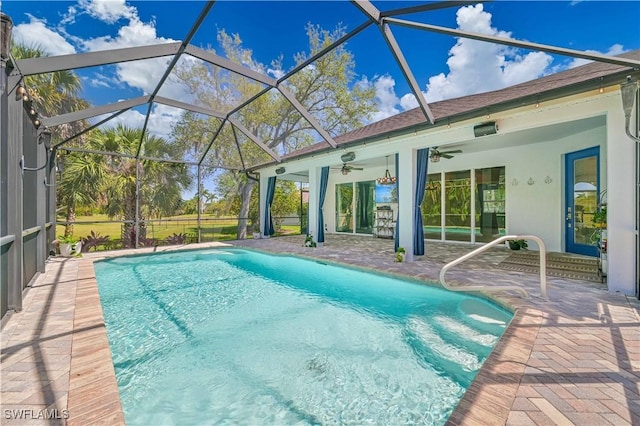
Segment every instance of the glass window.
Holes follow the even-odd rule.
[[[477,169],[475,172],[476,185],[475,189],[476,209],[475,213],[476,225],[475,229],[476,241],[481,242],[488,242],[493,240],[498,237],[506,234],[505,201],[505,167],[495,167],[493,168]]]
[[[470,170],[465,170],[445,173],[445,239],[453,241],[471,241],[471,178]]]
[[[489,242],[498,237],[506,234],[505,199],[506,195],[505,186],[505,166],[481,169],[446,172],[442,182],[440,173],[428,174],[424,199],[421,206],[424,234],[425,239],[442,239],[441,226],[443,215],[445,224],[445,241],[472,241],[472,232],[477,242]],[[471,207],[471,178],[473,172],[475,179],[475,211]],[[472,230],[471,221],[472,214],[475,214],[475,226]],[[444,208],[442,204],[442,186],[444,182]]]
[[[353,184],[351,183],[336,184],[336,232],[353,232]]]
[[[440,173],[428,175],[424,198],[421,207],[423,222],[424,238],[429,239],[441,239],[441,219],[442,209],[441,196],[442,192],[441,177]]]

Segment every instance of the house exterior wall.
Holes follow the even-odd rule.
[[[564,251],[564,220],[565,215],[564,188],[564,156],[568,153],[596,146],[600,146],[600,190],[607,188],[608,214],[608,250],[609,254],[608,285],[610,290],[631,294],[635,292],[636,257],[635,240],[635,144],[626,137],[619,88],[613,85],[602,93],[587,93],[548,103],[537,108],[529,106],[497,114],[490,118],[498,123],[498,135],[473,138],[473,125],[488,120],[484,117],[456,124],[449,129],[444,126],[418,133],[413,132],[348,149],[357,153],[355,162],[390,155],[389,170],[400,179],[400,244],[411,254],[413,245],[412,213],[416,150],[431,146],[444,150],[451,144],[465,151],[451,159],[429,164],[429,173],[505,166],[507,234],[533,234],[540,237],[550,251]],[[331,171],[325,204],[325,221],[328,232],[335,232],[335,187],[336,183],[369,180],[384,175],[385,166],[366,168],[343,177],[337,169]],[[340,166],[339,156],[345,151],[336,150],[340,152],[323,154],[286,164],[287,168],[312,171],[322,165]],[[394,153],[400,153],[399,173],[395,174],[393,157]],[[314,198],[315,187],[311,181],[310,194]],[[533,242],[530,247],[538,249]],[[533,184],[527,184],[531,177]]]

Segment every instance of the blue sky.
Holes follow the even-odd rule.
[[[122,0],[28,1],[2,0],[0,7],[14,21],[14,39],[29,44],[37,44],[50,55],[58,55],[183,40],[206,3],[198,1],[151,1],[131,2]],[[575,49],[610,54],[616,54],[640,48],[640,1],[496,1],[399,17],[408,20]],[[586,61],[532,51],[505,47],[412,29],[392,26],[393,31],[428,102],[498,89],[579,65]],[[341,24],[348,31],[366,21],[365,16],[348,1],[237,1],[224,0],[216,2],[192,42],[195,46],[218,48],[216,34],[221,28],[242,38],[244,48],[252,49],[252,59],[269,67],[270,62],[282,54],[285,71],[294,65],[294,54],[308,49],[305,25],[310,22],[330,30]],[[416,101],[377,28],[372,26],[348,42],[347,48],[354,53],[358,83],[375,86],[378,106],[373,122],[417,106]],[[164,70],[165,57],[151,60],[78,70],[83,82],[83,97],[96,106],[151,93]],[[182,111],[155,104],[150,118],[149,129],[160,136],[166,136]],[[142,126],[147,107],[139,107],[119,116],[117,120],[133,126]],[[170,80],[163,87],[161,94],[178,100],[189,101],[182,86]],[[419,4],[424,2],[373,0],[374,5],[383,11]]]
[[[182,40],[204,6],[202,1],[156,1],[126,2],[122,0],[90,1],[3,1],[0,6],[14,21],[14,38],[29,43],[36,43],[52,55]],[[640,2],[636,1],[540,1],[497,1],[484,4],[450,8],[434,12],[407,15],[402,18],[438,25],[583,50],[612,54],[640,48]],[[501,48],[487,44],[411,29],[392,27],[420,86],[431,101],[499,88],[571,67],[584,62],[521,49]],[[310,22],[330,29],[341,23],[348,31],[366,20],[354,5],[345,1],[217,1],[191,44],[216,48],[216,33],[219,28],[239,35],[245,47],[252,49],[254,60],[267,64],[282,54],[286,69],[294,65],[293,54],[307,49],[305,25]],[[355,54],[357,79],[376,86],[380,108],[376,120],[415,106],[415,100],[377,29],[371,27],[346,45]],[[95,106],[148,93],[156,83],[146,68],[123,65],[78,71],[84,79],[84,96]],[[405,1],[373,1],[380,10],[387,10],[418,4]]]

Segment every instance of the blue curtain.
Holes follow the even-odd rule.
[[[396,180],[396,194],[398,206],[397,216],[396,220],[394,240],[394,252],[398,250],[399,244],[399,212],[400,208],[399,197],[399,181],[398,177],[399,163],[399,155],[397,152],[395,155],[395,172]]]
[[[323,207],[325,199],[328,184],[329,170],[329,166],[324,166],[321,171],[321,175],[319,192],[318,223],[318,229],[317,242],[321,243],[325,241],[324,234],[324,224]]]
[[[429,148],[417,150],[417,162],[416,185],[415,201],[414,220],[414,255],[424,255],[424,237],[423,224],[421,210],[421,206],[424,196],[428,171]]]
[[[274,234],[275,232],[273,223],[273,219],[271,213],[271,207],[274,197],[275,192],[276,176],[273,176],[268,178],[267,192],[266,196],[265,215],[264,227],[263,232],[265,236],[269,236]]]

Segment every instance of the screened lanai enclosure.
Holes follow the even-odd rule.
[[[305,28],[306,40],[292,40],[285,31],[264,30],[272,45],[289,43],[299,47],[291,59],[278,54],[259,61],[237,35],[219,28],[214,18],[227,12],[235,2],[180,2],[192,21],[190,29],[177,40],[156,37],[156,44],[142,45],[131,40],[126,47],[108,48],[108,44],[83,53],[47,56],[36,47],[12,45],[12,17],[2,13],[1,184],[1,248],[2,317],[9,310],[20,311],[23,290],[45,267],[45,261],[66,240],[83,241],[84,250],[185,243],[250,237],[255,233],[270,234],[265,217],[260,217],[259,199],[270,199],[270,211],[279,232],[306,233],[309,176],[278,172],[277,185],[259,197],[259,175],[254,171],[265,165],[285,163],[289,158],[342,148],[341,137],[376,120],[376,88],[356,73],[356,61],[391,64],[399,71],[424,119],[414,130],[450,124],[437,121],[416,78],[416,68],[411,65],[427,53],[402,49],[409,40],[418,40],[423,47],[440,38],[462,38],[625,66],[631,62],[608,56],[430,24],[432,14],[455,16],[455,8],[478,3],[462,1],[407,3],[408,7],[397,7],[398,3],[371,1],[331,2],[332,17],[317,25],[309,15]],[[92,104],[80,97],[84,85],[103,86],[105,104]],[[134,89],[99,76],[134,73],[141,76]],[[299,9],[295,2],[272,2],[269,7]],[[366,57],[355,57],[350,47],[366,46]],[[370,221],[357,225],[366,230],[373,228]],[[317,4],[312,3],[304,7],[312,13]],[[385,68],[380,65],[379,75],[385,75]],[[436,217],[438,211],[422,213]]]

